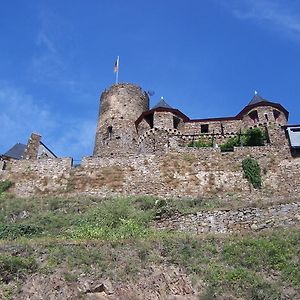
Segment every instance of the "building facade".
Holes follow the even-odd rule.
[[[266,135],[266,143],[274,145],[288,144],[288,138],[286,129],[289,113],[282,105],[265,99],[256,93],[249,103],[235,116],[218,118],[202,119],[191,119],[182,112],[168,104],[162,99],[150,110],[148,95],[138,86],[123,83],[114,85],[109,89],[103,92],[100,99],[100,107],[95,146],[93,156],[110,157],[131,154],[156,153],[178,148],[183,149],[192,141],[201,139],[212,143],[215,148],[230,138],[243,133],[250,128],[260,128]]]

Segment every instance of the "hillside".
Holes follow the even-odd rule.
[[[196,233],[174,230],[158,229],[160,223],[175,215],[179,216],[216,211],[223,209],[241,211],[239,201],[230,195],[225,199],[218,198],[207,200],[196,199],[166,200],[148,197],[116,198],[112,199],[75,197],[69,198],[37,198],[19,199],[4,193],[1,195],[0,228],[0,299],[177,299],[300,299],[300,263],[299,258],[300,244],[299,219],[294,218],[292,223],[279,224],[276,228],[269,226],[254,230],[244,230],[231,234]],[[265,203],[259,208],[268,210],[274,201],[270,199],[270,203]],[[277,205],[291,205],[289,199]],[[259,206],[259,202],[251,203],[252,207]]]

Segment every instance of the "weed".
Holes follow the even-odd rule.
[[[3,282],[7,283],[14,279],[14,278],[18,278],[24,276],[25,274],[34,272],[37,268],[37,264],[34,258],[32,257],[27,257],[27,258],[15,256],[5,255],[0,255],[0,278]]]
[[[3,180],[5,181],[0,181],[0,195],[6,191],[12,186],[12,182],[8,180]]]
[[[30,237],[35,236],[41,234],[42,230],[42,228],[38,226],[30,224],[11,224],[7,225],[0,225],[0,239],[16,239],[20,237]]]

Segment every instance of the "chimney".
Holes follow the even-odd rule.
[[[26,147],[24,151],[24,153],[22,157],[24,159],[33,159],[33,160],[37,159],[39,147],[40,145],[41,136],[39,134],[33,133],[32,133],[30,138],[29,139]]]

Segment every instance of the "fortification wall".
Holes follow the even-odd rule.
[[[12,190],[17,196],[26,197],[36,195],[56,195],[65,192],[66,190],[72,166],[72,158],[53,158],[51,159],[8,161],[7,162],[4,170],[0,168],[0,180],[9,180],[14,183]]]
[[[5,170],[0,171],[0,180],[9,179],[15,184],[10,190],[17,195],[23,197],[35,195],[94,195],[107,197],[117,195],[155,195],[163,197],[183,197],[202,198],[230,194],[240,195],[242,199],[250,194],[254,197],[261,195],[268,195],[290,197],[299,193],[300,179],[300,158],[292,158],[289,150],[271,146],[236,148],[234,152],[222,153],[219,149],[205,148],[194,149],[190,148],[177,149],[176,152],[168,151],[160,153],[135,156],[110,158],[90,157],[85,157],[79,167],[71,167],[71,158],[59,159],[43,159],[35,161],[22,160],[22,161],[8,162]],[[242,166],[242,160],[249,155],[258,160],[262,170],[263,184],[261,191],[253,190],[243,175]]]

